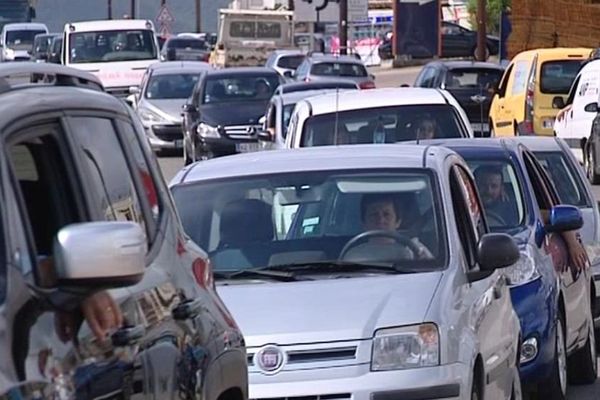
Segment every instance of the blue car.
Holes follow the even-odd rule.
[[[453,149],[465,159],[474,173],[491,231],[510,233],[518,241],[521,252],[521,260],[516,266],[507,270],[506,275],[510,286],[513,305],[519,317],[522,331],[522,350],[520,362],[521,379],[525,390],[538,393],[542,399],[566,399],[567,379],[572,383],[593,383],[597,377],[595,338],[592,310],[593,279],[590,271],[574,269],[561,232],[581,229],[583,220],[580,210],[573,206],[560,205],[560,201],[555,189],[543,167],[532,152],[524,145],[513,139],[457,139],[450,141],[431,141]],[[558,212],[568,216],[569,223],[564,225],[562,231],[551,231],[545,223],[550,215]]]

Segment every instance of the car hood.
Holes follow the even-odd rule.
[[[182,108],[186,101],[186,99],[155,99],[153,100],[145,100],[146,105],[149,105],[153,111],[157,111],[173,120],[181,120]]]
[[[243,332],[248,347],[258,347],[269,343],[286,344],[295,344],[372,338],[375,331],[380,328],[422,323],[442,276],[442,272],[429,272],[429,273],[338,279],[285,283],[275,283],[259,281],[233,282],[229,285],[219,285],[217,290]]]
[[[265,113],[269,99],[262,101],[255,101],[235,102],[208,104],[201,105],[200,112],[202,121],[209,125],[213,126],[250,125],[257,125],[259,120]]]

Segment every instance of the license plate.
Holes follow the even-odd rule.
[[[183,148],[183,139],[177,139],[179,140],[175,140],[174,143],[175,148]]]
[[[554,126],[554,119],[544,119],[543,122],[543,128],[548,129],[552,129]]]
[[[250,152],[254,152],[259,150],[259,146],[258,143],[239,143],[237,144],[236,145],[236,150],[241,153]]]
[[[481,131],[485,132],[489,132],[489,124],[485,123],[472,123],[471,125],[474,132],[481,132]]]

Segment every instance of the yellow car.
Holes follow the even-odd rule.
[[[571,86],[584,61],[588,59],[592,50],[587,48],[547,48],[522,52],[515,57],[507,68],[492,100],[489,117],[491,136],[543,135],[552,137],[554,121],[558,110],[552,107],[553,98],[557,96],[567,96]]]

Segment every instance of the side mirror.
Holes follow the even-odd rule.
[[[141,90],[140,89],[138,86],[130,86],[129,89],[129,93],[133,95],[135,95],[139,94]]]
[[[263,130],[259,131],[257,136],[259,141],[270,142],[274,141],[273,140],[273,137],[270,131],[266,130]]]
[[[189,113],[193,113],[197,112],[197,108],[196,106],[192,104],[187,103],[182,106],[183,113],[184,112]]]
[[[293,76],[293,71],[287,70],[285,72],[284,70],[283,76],[287,78],[292,78]]]
[[[134,95],[130,95],[125,98],[125,102],[131,106],[132,107],[134,107],[136,102],[135,100],[136,100]]]
[[[564,108],[565,107],[565,103],[563,97],[561,96],[555,96],[552,101],[552,107],[559,110]]]
[[[410,85],[405,83],[400,86],[401,88],[405,88],[410,87]]]
[[[515,241],[510,235],[502,233],[488,233],[481,238],[477,247],[477,260],[480,268],[479,271],[469,273],[469,279],[474,280],[482,279],[488,276],[497,269],[508,267],[516,263],[520,257],[520,251]]]
[[[585,106],[584,111],[587,112],[594,113],[598,113],[599,110],[598,103],[593,102],[595,103],[589,103],[589,104]]]
[[[129,286],[137,283],[142,279],[145,269],[145,258],[147,250],[147,242],[142,228],[136,223],[120,221],[118,222],[98,222],[75,224],[67,226],[59,231],[54,242],[55,273],[59,287],[95,290],[96,289]]]
[[[581,212],[577,207],[568,205],[559,205],[554,207],[553,207],[550,213],[550,223],[545,228],[546,232],[561,232],[581,229],[583,225],[583,218]]]

